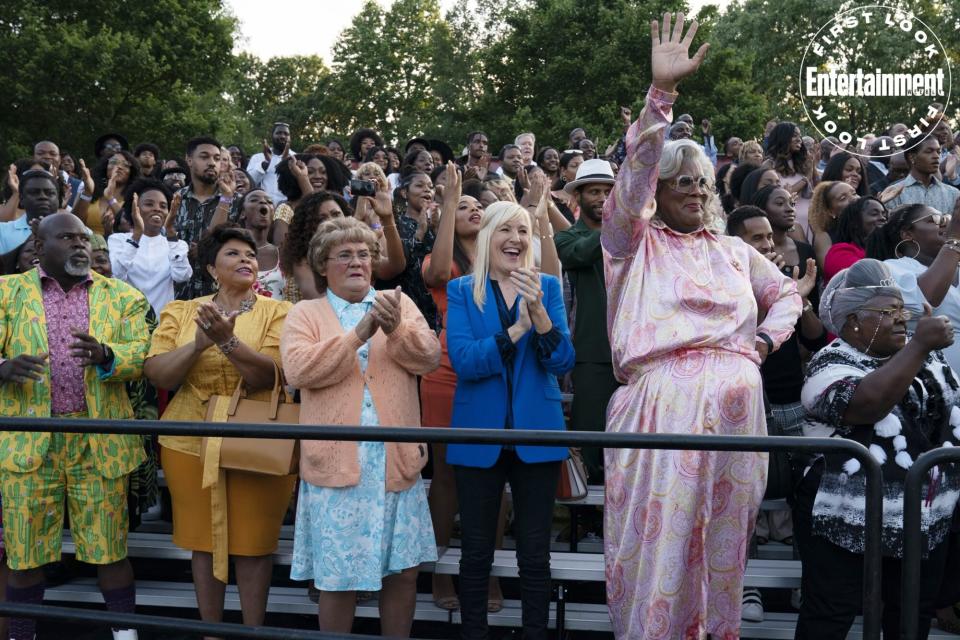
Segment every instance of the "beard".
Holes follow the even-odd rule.
[[[84,277],[89,275],[90,267],[90,259],[73,256],[64,261],[64,270],[66,274],[72,277]]]
[[[194,179],[207,185],[215,185],[218,180],[218,176],[215,174],[211,176],[205,173],[198,176],[194,176]]]
[[[598,223],[602,221],[602,204],[596,207],[583,204],[580,205],[581,211],[581,215],[585,216],[592,221]]]

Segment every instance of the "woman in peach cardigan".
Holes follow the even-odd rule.
[[[324,631],[349,633],[353,624],[357,591],[380,591],[381,633],[393,637],[409,637],[416,599],[416,580],[419,564],[437,560],[433,529],[420,472],[427,459],[426,445],[415,443],[301,441],[300,484],[291,578],[313,581],[319,591],[319,626]],[[420,416],[416,377],[437,369],[441,352],[439,341],[412,300],[399,291],[377,292],[371,286],[372,267],[380,253],[375,232],[354,218],[334,218],[322,224],[311,241],[308,257],[323,295],[320,299],[299,302],[288,314],[281,340],[281,355],[288,382],[302,390],[301,424],[341,424],[371,426],[420,426]]]

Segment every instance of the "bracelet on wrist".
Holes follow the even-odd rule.
[[[228,355],[234,351],[240,346],[240,342],[237,336],[232,336],[229,340],[223,343],[217,345],[218,349],[224,354],[222,355]]]
[[[116,198],[110,198],[108,201],[108,205],[111,207],[115,206],[118,204],[118,200],[117,202]]]
[[[139,243],[131,238],[126,238],[126,242],[136,248],[139,248]]]
[[[812,311],[813,307],[812,303],[810,301],[806,301],[802,308],[802,313],[807,313],[811,311]]]
[[[757,339],[761,340],[766,344],[768,349],[768,353],[772,353],[774,350],[774,345],[772,340],[767,334],[759,331],[756,335]]]
[[[219,203],[229,205],[233,203],[234,197],[232,196],[227,196],[221,195],[219,198]]]
[[[959,255],[960,255],[960,239],[954,238],[949,238],[944,242],[943,247],[953,251]]]
[[[92,196],[85,194],[79,195],[79,199],[88,203],[92,201]]]

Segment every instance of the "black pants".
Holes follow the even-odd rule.
[[[559,476],[560,462],[528,464],[521,461],[513,451],[504,450],[495,464],[490,469],[454,465],[461,516],[462,546],[459,583],[462,622],[461,635],[462,640],[483,640],[488,637],[487,606],[489,577],[494,556],[497,521],[505,483],[509,480],[514,508],[513,534],[515,539],[521,590],[523,638],[527,640],[546,639],[551,595],[550,568],[550,537],[554,502]]]
[[[844,640],[856,616],[862,612],[863,555],[851,552],[812,532],[812,509],[821,474],[819,463],[799,485],[793,511],[794,532],[803,565],[801,586],[802,603],[794,640]],[[945,541],[932,551],[921,565],[921,582],[917,639],[925,640],[928,636],[946,560],[948,546]],[[901,584],[901,559],[884,556],[882,566],[881,595],[883,603],[882,628],[884,638],[900,638]]]

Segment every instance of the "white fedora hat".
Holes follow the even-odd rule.
[[[566,184],[563,189],[568,193],[572,193],[574,189],[588,183],[614,184],[615,180],[614,174],[609,162],[601,159],[591,159],[583,162],[578,168],[575,180]]]

